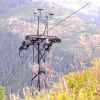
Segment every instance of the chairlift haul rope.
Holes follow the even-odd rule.
[[[89,5],[91,3],[87,3],[84,5],[76,11],[74,12],[70,15],[65,18],[56,24],[47,31],[49,31],[53,29],[60,24],[71,17],[72,16],[78,12],[82,9]]]

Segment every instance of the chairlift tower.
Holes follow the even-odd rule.
[[[36,17],[38,21],[37,30],[37,34],[35,35],[29,35],[25,36],[25,40],[23,41],[21,46],[19,48],[19,55],[22,56],[20,55],[23,50],[27,50],[29,47],[30,45],[33,49],[33,63],[36,63],[38,66],[38,71],[37,73],[33,73],[32,72],[33,76],[31,80],[31,86],[39,90],[39,92],[42,88],[46,88],[47,84],[45,79],[41,79],[42,76],[45,76],[46,78],[46,71],[44,67],[42,66],[43,62],[45,65],[47,57],[49,52],[50,51],[52,46],[53,46],[53,44],[62,42],[61,41],[58,37],[54,36],[52,36],[48,35],[48,24],[49,18],[53,16],[53,14],[51,13],[48,14],[43,17],[42,14],[43,9],[37,9],[39,10],[35,10],[34,13],[34,17]],[[41,29],[40,28],[40,24],[41,22],[40,21],[44,18],[45,20],[45,25],[44,23],[45,27],[44,31],[41,35],[40,33]]]

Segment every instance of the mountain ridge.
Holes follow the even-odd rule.
[[[7,86],[9,91],[12,90],[22,89],[25,84],[30,85],[29,81],[31,80],[31,72],[28,67],[27,68],[29,62],[32,63],[31,55],[29,55],[28,59],[23,58],[24,61],[25,59],[25,63],[21,65],[20,64],[22,60],[19,56],[18,53],[18,49],[21,44],[23,40],[25,35],[32,33],[32,34],[36,32],[35,30],[37,27],[37,19],[34,20],[33,14],[33,10],[34,8],[43,7],[45,11],[49,11],[54,12],[55,16],[50,22],[49,24],[49,28],[52,27],[61,20],[72,13],[63,7],[58,5],[51,4],[49,8],[49,4],[46,5],[46,2],[42,5],[29,2],[24,5],[17,8],[16,7],[12,10],[7,13],[6,13],[0,17],[0,56],[1,54],[0,63],[0,77],[1,81],[0,83],[5,83],[7,78],[11,73],[11,72],[15,72],[20,65],[22,69],[16,74],[14,78],[10,80],[9,84]],[[98,42],[99,42],[100,31],[100,27],[99,27],[94,24],[89,23],[76,15],[74,15],[69,19],[57,26],[57,27],[48,33],[51,35],[55,35],[61,38],[62,42],[61,44],[57,45],[55,45],[52,49],[53,56],[51,58],[50,68],[58,72],[68,73],[68,72],[72,71],[76,71],[76,66],[73,69],[73,65],[76,65],[82,58],[86,64],[90,65],[89,61],[94,58],[100,56],[99,50],[100,52],[100,50]],[[80,64],[81,68],[80,69],[84,66]],[[43,24],[41,21],[41,25],[43,26]],[[28,51],[31,53],[31,50]],[[56,58],[60,57],[57,60]],[[25,55],[27,54],[25,51]],[[59,59],[63,58],[63,60]],[[40,28],[43,29],[43,27]],[[3,22],[1,21],[4,20]]]

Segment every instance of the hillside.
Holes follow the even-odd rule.
[[[45,11],[43,12],[49,11],[54,13],[55,14],[54,18],[50,21],[50,26],[48,27],[51,27],[64,18],[72,13],[73,12],[63,7],[53,3],[43,2],[42,3],[36,2],[28,2],[20,6],[16,6],[12,9],[7,10],[7,12],[1,14],[0,17],[0,53],[1,57],[0,58],[0,84],[5,85],[7,86],[9,91],[11,90],[13,91],[17,90],[22,91],[23,86],[26,85],[30,85],[31,76],[31,72],[28,67],[29,62],[33,63],[32,62],[31,55],[31,51],[29,50],[30,55],[26,60],[25,56],[22,60],[18,54],[18,49],[25,35],[30,34],[35,34],[37,25],[36,21],[37,20],[33,18],[33,10],[34,8],[43,7]],[[87,22],[81,18],[76,15],[74,15],[74,16],[67,20],[63,23],[61,24],[49,33],[51,35],[55,35],[61,38],[62,42],[61,44],[57,45],[55,45],[52,49],[52,55],[51,60],[50,67],[59,73],[60,72],[67,73],[71,71],[77,71],[77,69],[82,70],[85,65],[90,66],[90,60],[96,57],[100,57],[100,27],[93,24]],[[8,84],[6,84],[6,81],[9,75],[13,72],[13,75],[19,66],[21,66],[21,68],[19,72],[17,72],[15,76],[10,80]],[[43,29],[43,24],[41,21],[41,29]],[[83,64],[81,64],[81,60],[83,60]],[[26,57],[28,53],[25,52]],[[23,60],[25,62],[22,64]],[[78,62],[78,67],[77,65]]]
[[[100,58],[96,59],[95,59],[90,63],[92,64],[91,68],[87,68],[87,67],[83,70],[75,72],[70,73],[67,75],[61,75],[59,79],[59,82],[53,83],[53,85],[51,89],[49,90],[42,90],[39,92],[36,91],[36,94],[34,95],[33,96],[31,91],[30,93],[30,89],[29,87],[25,87],[23,90],[24,100],[99,100],[100,96]],[[13,100],[21,100],[21,98],[20,98],[18,93],[16,94],[10,94],[10,99]],[[0,87],[0,95],[1,93],[0,98],[6,98],[7,97],[3,94],[5,93],[3,88]],[[3,99],[5,100],[7,99]]]
[[[59,83],[55,83],[52,88],[52,89],[47,92],[42,91],[37,94],[38,95],[32,96],[31,95],[31,94],[28,89],[28,88],[25,89],[24,94],[24,100],[39,100],[37,99],[42,100],[99,100],[100,96],[100,59],[98,58],[99,59],[94,59],[92,62],[92,64],[91,68],[87,68],[81,71],[70,73],[67,75],[61,76],[60,80],[59,78]]]

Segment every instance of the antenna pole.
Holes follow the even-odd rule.
[[[41,13],[43,9],[38,9],[39,13],[37,17],[38,17],[38,26],[37,31],[37,35],[39,35],[39,29],[40,31],[39,27],[40,29],[40,25]]]
[[[38,26],[37,31],[37,35],[39,35],[39,25],[40,17],[38,15]]]
[[[47,37],[48,35],[48,15],[47,17]]]

